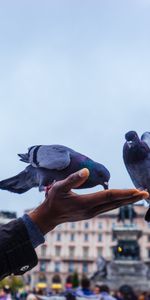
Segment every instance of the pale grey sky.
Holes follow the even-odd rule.
[[[0,104],[1,112],[0,123],[1,133],[0,162],[0,180],[16,174],[27,166],[20,162],[16,154],[26,152],[27,148],[35,144],[63,144],[83,153],[104,164],[111,172],[110,188],[129,188],[133,186],[123,164],[122,157],[122,148],[124,141],[124,134],[129,130],[135,130],[140,134],[150,129],[150,1],[146,0],[113,1],[103,0],[75,0],[15,1],[6,0],[0,2]],[[43,197],[36,189],[32,190],[22,195],[13,194],[8,192],[0,191],[0,209],[17,210],[20,215],[24,209],[36,206]]]

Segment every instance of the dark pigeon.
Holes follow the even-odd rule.
[[[24,154],[19,154],[20,160],[24,162],[30,164],[22,172],[15,176],[2,181],[0,181],[0,189],[7,190],[12,192],[21,194],[25,192],[34,187],[39,187],[39,191],[43,191],[46,187],[50,185],[55,181],[65,179],[69,175],[83,168],[88,168],[90,172],[89,177],[86,182],[78,188],[90,188],[99,185],[103,185],[104,189],[108,189],[108,182],[110,178],[110,174],[108,170],[101,164],[96,162],[89,158],[67,147],[59,145],[50,145],[48,146],[40,145],[38,146],[34,146],[29,148],[28,153]]]
[[[150,134],[149,132],[145,132],[140,139],[135,131],[129,131],[125,136],[126,141],[123,148],[123,157],[125,165],[134,185],[137,189],[146,190],[150,193]],[[150,221],[150,208],[149,208],[145,216],[145,221]]]

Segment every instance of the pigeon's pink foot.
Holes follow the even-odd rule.
[[[46,198],[48,195],[49,190],[50,190],[56,181],[55,179],[53,182],[53,183],[44,187],[45,195]]]

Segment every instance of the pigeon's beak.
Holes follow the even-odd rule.
[[[133,142],[131,141],[127,141],[127,144],[130,149],[131,147]]]
[[[104,182],[103,186],[106,191],[109,187],[108,184],[108,183],[109,182]]]

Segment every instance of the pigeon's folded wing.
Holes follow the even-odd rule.
[[[36,154],[36,163],[38,167],[49,169],[62,170],[69,166],[70,162],[70,153],[68,148],[62,146],[56,145],[52,145],[50,146],[40,146]],[[30,161],[30,162],[34,167],[35,165],[33,161]]]
[[[128,166],[126,163],[126,167],[129,174],[134,185],[137,189],[143,189],[142,186],[141,182],[141,178],[137,172],[136,173],[136,169],[134,169],[132,165],[132,168],[129,163]]]
[[[143,133],[141,137],[141,141],[145,142],[148,146],[150,149],[150,132],[147,132]]]

